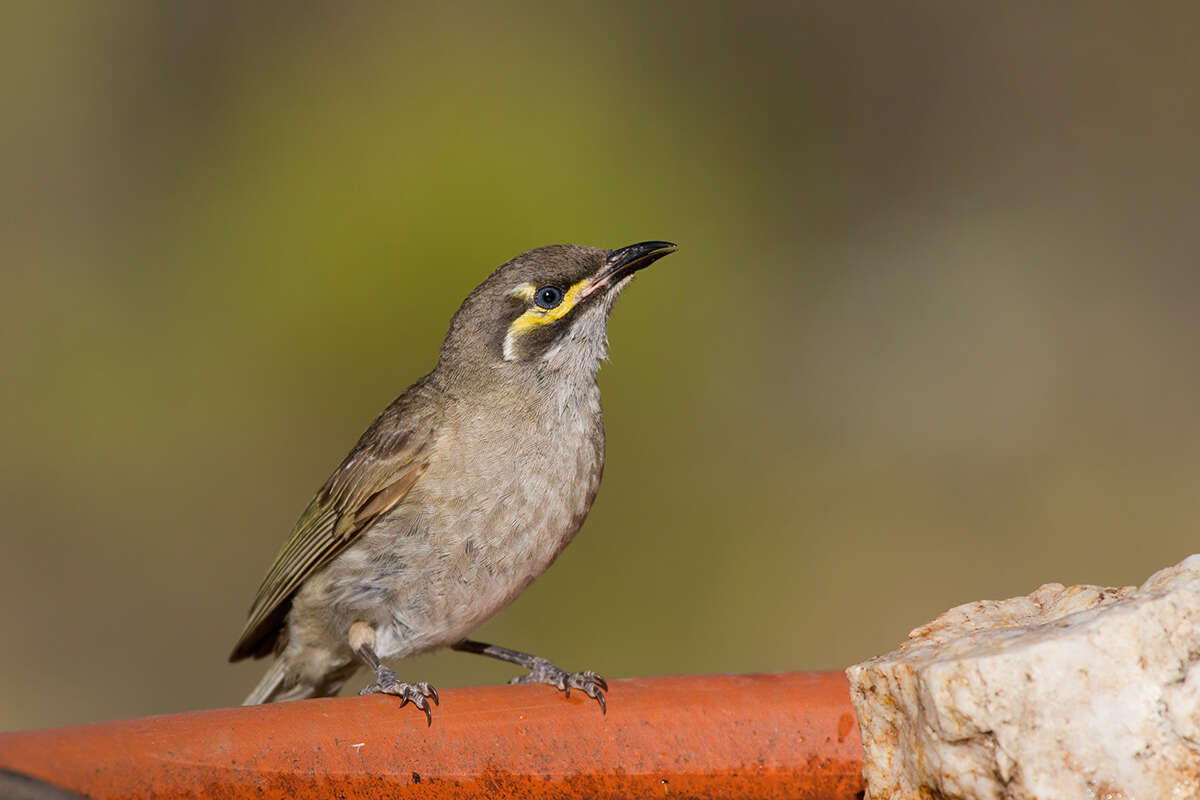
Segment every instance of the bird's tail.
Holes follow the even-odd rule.
[[[358,663],[352,660],[334,667],[319,675],[297,678],[294,674],[289,677],[289,663],[286,657],[277,657],[253,691],[243,700],[243,705],[254,705],[272,702],[279,702],[319,697],[329,697],[337,695],[344,684],[358,668]]]
[[[278,699],[284,686],[286,677],[286,668],[284,659],[277,658],[254,689],[243,702],[243,705],[255,705],[270,702]]]

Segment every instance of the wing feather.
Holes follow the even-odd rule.
[[[414,415],[412,405],[419,384],[399,398],[375,420],[305,509],[260,587],[239,641],[230,656],[231,661],[267,655],[272,651],[294,595],[304,581],[352,543],[377,520],[403,500],[429,465],[426,457],[438,424],[429,413]],[[437,407],[424,402],[424,408]]]

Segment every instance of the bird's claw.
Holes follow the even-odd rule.
[[[392,695],[401,698],[400,708],[411,702],[424,712],[427,718],[427,726],[431,725],[432,717],[429,699],[433,700],[433,705],[440,705],[440,700],[436,689],[427,682],[409,683],[400,681],[392,671],[385,667],[381,667],[377,672],[377,682],[362,689],[359,694],[364,695],[380,693]]]
[[[572,688],[578,689],[599,703],[603,713],[606,715],[606,701],[604,692],[608,690],[607,681],[594,671],[586,671],[569,673],[555,665],[547,659],[538,658],[529,674],[511,679],[509,684],[546,684],[561,690],[567,698]]]

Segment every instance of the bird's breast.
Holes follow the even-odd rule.
[[[377,562],[390,564],[389,605],[401,639],[406,635],[423,642],[419,649],[446,644],[463,638],[510,602],[552,563],[582,525],[598,490],[603,464],[603,429],[598,397],[585,395],[562,407],[498,414],[494,409],[453,416],[442,428],[425,474],[396,512],[367,533],[365,543]]]
[[[484,414],[464,420],[447,432],[447,440],[439,441],[438,460],[442,464],[435,481],[429,481],[430,495],[423,500],[433,506],[448,547],[461,543],[463,554],[496,570],[523,572],[522,564],[547,566],[583,522],[598,489],[603,463],[603,430],[598,403],[591,404],[585,396],[581,407],[567,409],[537,409],[500,415]]]

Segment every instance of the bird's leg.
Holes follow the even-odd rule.
[[[427,725],[431,725],[431,709],[428,698],[432,699],[435,705],[439,704],[439,698],[436,689],[426,682],[410,684],[399,680],[395,673],[381,663],[374,649],[375,639],[375,630],[364,621],[357,621],[351,625],[348,638],[351,648],[375,674],[376,682],[359,691],[362,695],[380,693],[401,697],[401,708],[410,701],[426,713]]]
[[[577,688],[598,702],[602,708],[602,712],[606,713],[606,702],[604,692],[608,690],[608,685],[604,678],[592,671],[575,672],[570,673],[558,667],[547,659],[502,647],[471,640],[464,640],[451,646],[455,650],[479,654],[521,666],[529,670],[529,674],[511,679],[509,684],[542,683],[554,686],[569,696],[571,688]]]

